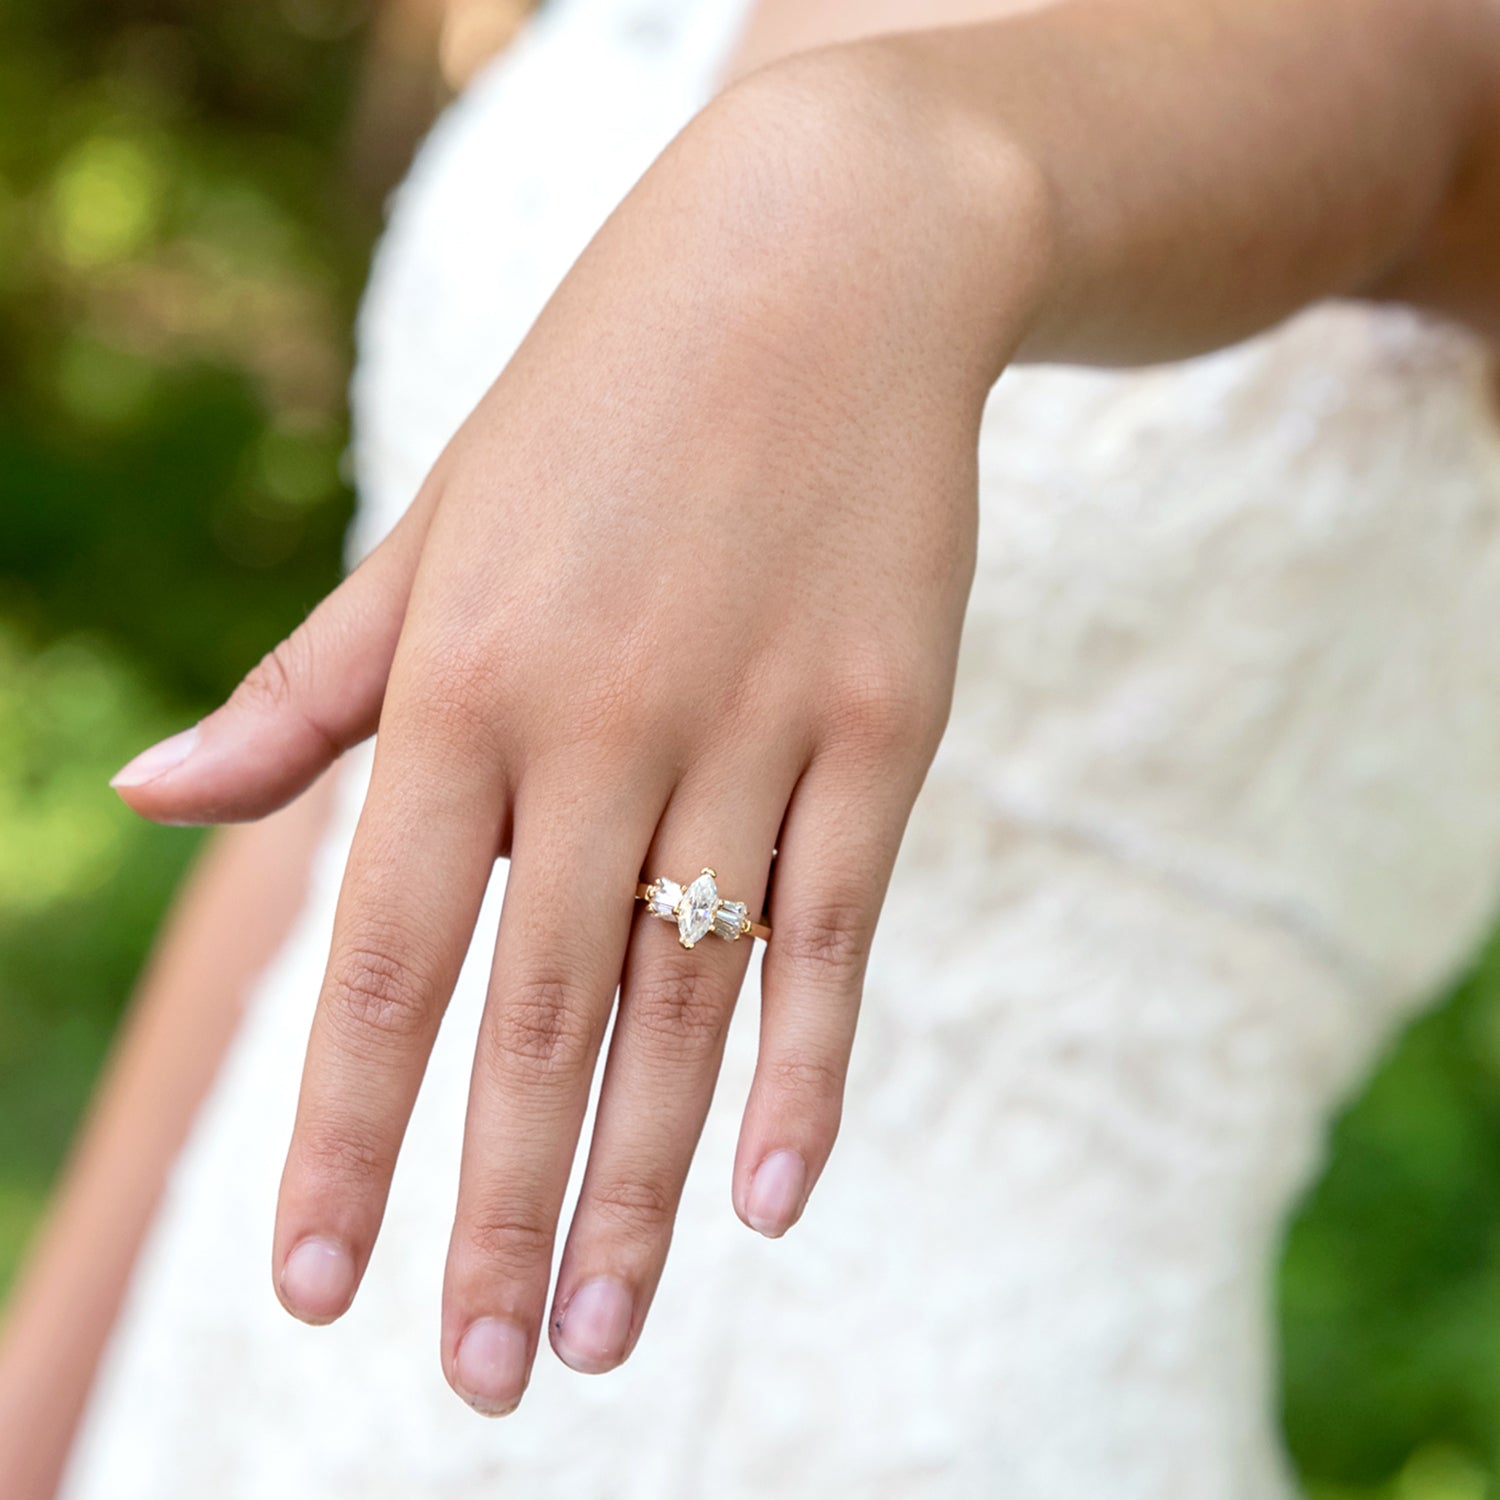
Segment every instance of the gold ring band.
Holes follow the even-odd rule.
[[[711,932],[728,942],[747,936],[769,940],[772,930],[765,923],[751,920],[745,903],[723,899],[718,893],[715,871],[706,866],[699,876],[686,885],[661,877],[651,882],[638,884],[634,899],[646,901],[649,914],[678,924],[680,944],[687,950]]]

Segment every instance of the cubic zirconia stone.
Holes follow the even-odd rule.
[[[653,915],[668,918],[674,917],[675,909],[682,896],[682,887],[675,882],[663,878],[654,882],[655,892],[648,904],[648,908]]]
[[[743,922],[748,913],[746,904],[728,900],[721,902],[714,916],[713,931],[722,938],[732,940],[740,935]]]
[[[682,942],[689,948],[711,931],[719,898],[715,881],[711,875],[705,874],[695,879],[687,888],[684,901],[678,916],[679,929]]]

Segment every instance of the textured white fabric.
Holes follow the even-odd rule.
[[[1460,329],[1402,310],[1327,303],[1218,355],[1136,372],[1017,369],[993,393],[983,430],[981,554],[951,725],[913,819],[876,947],[842,1138],[803,1223],[778,1244],[745,1231],[729,1209],[729,1170],[756,1039],[753,967],[663,1283],[635,1358],[617,1375],[580,1378],[543,1351],[521,1413],[499,1424],[479,1420],[449,1392],[437,1367],[437,1317],[469,1062],[505,871],[498,871],[418,1106],[378,1248],[354,1310],[336,1327],[309,1330],[282,1314],[269,1287],[274,1196],[342,865],[368,773],[369,747],[351,755],[301,920],[255,990],[245,1024],[179,1162],[101,1373],[65,1492],[67,1500],[525,1496],[529,1500],[733,1500],[744,1497],[1270,1500],[1289,1491],[1274,1429],[1266,1285],[1283,1217],[1317,1159],[1324,1120],[1404,1013],[1449,975],[1490,921],[1500,880],[1500,454],[1481,346]],[[576,0],[553,7],[439,122],[395,200],[361,315],[355,452],[361,503],[351,557],[380,538],[594,228],[707,91],[739,21],[740,0]]]

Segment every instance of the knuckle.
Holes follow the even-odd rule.
[[[671,955],[635,979],[621,1000],[621,1020],[645,1031],[653,1041],[673,1051],[697,1052],[716,1045],[726,1026],[733,1001],[722,976],[706,973],[696,963],[685,963]]]
[[[825,697],[825,716],[833,739],[858,751],[874,752],[882,756],[905,753],[920,757],[934,750],[946,722],[946,706],[929,676],[901,665],[884,662],[866,662],[842,674]]]
[[[334,1018],[356,1037],[374,1036],[393,1041],[408,1041],[422,1034],[428,1026],[434,1002],[430,989],[413,966],[394,955],[387,946],[356,945],[343,949],[330,971],[325,992]]]
[[[330,1121],[300,1128],[297,1139],[297,1161],[305,1175],[333,1188],[362,1187],[384,1175],[386,1168],[385,1155],[370,1135],[351,1123]]]
[[[273,646],[240,682],[229,699],[230,706],[272,716],[294,715],[321,741],[329,755],[336,756],[344,749],[338,733],[326,725],[312,694],[314,643],[314,630],[305,623]]]
[[[615,739],[632,739],[645,716],[642,709],[643,695],[636,691],[633,674],[622,665],[613,670],[596,672],[575,702],[574,713],[587,736]]]
[[[479,621],[445,619],[415,634],[409,646],[414,666],[425,681],[444,685],[458,695],[465,695],[494,680],[496,654],[488,634]]]
[[[871,936],[872,923],[863,906],[856,902],[825,902],[800,906],[793,916],[777,923],[774,938],[780,961],[805,969],[816,969],[838,984],[856,984],[862,976]]]
[[[504,1279],[523,1279],[550,1263],[553,1240],[553,1227],[538,1213],[528,1214],[496,1205],[482,1210],[468,1221],[465,1234],[476,1259]]]
[[[239,705],[274,712],[282,711],[298,702],[300,685],[306,682],[310,673],[311,655],[310,633],[304,628],[300,627],[271,648],[240,682],[231,698]]]
[[[448,640],[425,649],[419,673],[422,683],[421,714],[423,732],[448,745],[478,739],[487,744],[493,739],[498,718],[498,684],[501,676],[493,647],[478,631],[470,637]]]
[[[806,1104],[816,1104],[833,1110],[836,1116],[843,1095],[845,1071],[840,1063],[810,1055],[788,1055],[776,1056],[767,1063],[769,1080],[777,1094],[792,1097]]]
[[[628,1237],[655,1240],[671,1229],[677,1211],[677,1194],[664,1184],[644,1178],[629,1179],[619,1178],[592,1190],[589,1199],[592,1212]]]
[[[585,1067],[594,1049],[596,1025],[575,982],[569,978],[548,974],[526,975],[516,982],[496,1012],[488,1032],[495,1059],[508,1071],[535,1074],[575,1073]]]
[[[503,670],[496,645],[479,625],[464,632],[447,623],[441,628],[430,628],[419,633],[409,632],[399,648],[401,681],[411,685],[403,690],[403,712],[393,725],[382,726],[387,733],[394,728],[430,760],[455,757],[478,764],[500,750],[500,727],[508,719],[502,699]]]
[[[418,733],[428,745],[455,747],[490,744],[495,734],[495,720],[487,711],[484,701],[468,694],[465,689],[450,682],[430,683],[420,710]],[[483,757],[475,757],[475,764],[483,764]]]

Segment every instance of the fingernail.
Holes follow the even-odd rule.
[[[109,781],[110,787],[137,787],[153,780],[181,764],[195,748],[200,733],[196,724],[143,750],[118,771]]]
[[[305,1321],[316,1323],[332,1321],[346,1309],[353,1296],[354,1268],[351,1254],[343,1244],[324,1236],[311,1236],[295,1245],[284,1262],[279,1280],[282,1299],[292,1313]]]
[[[780,1237],[796,1220],[802,1208],[807,1174],[806,1165],[799,1152],[784,1149],[773,1152],[764,1159],[753,1176],[746,1208],[746,1220],[757,1232],[772,1238]]]
[[[526,1368],[526,1335],[516,1324],[493,1317],[477,1319],[466,1331],[457,1346],[454,1367],[454,1381],[464,1399],[482,1414],[498,1416],[512,1412],[519,1403],[525,1386]]]
[[[559,1355],[571,1368],[582,1373],[601,1373],[616,1366],[624,1359],[630,1335],[632,1318],[632,1298],[626,1287],[612,1278],[600,1277],[587,1282],[577,1290],[567,1304],[556,1330],[554,1345]]]

